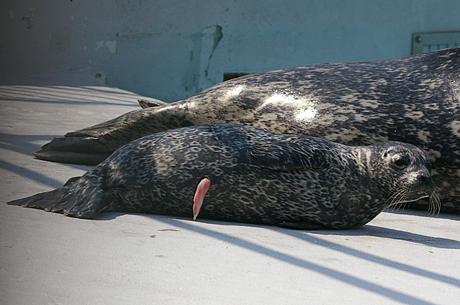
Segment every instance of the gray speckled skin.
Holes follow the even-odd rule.
[[[284,133],[303,134],[324,138],[348,145],[366,145],[388,141],[402,141],[418,146],[428,155],[433,167],[432,175],[436,183],[443,202],[443,211],[460,212],[460,47],[404,58],[362,63],[342,63],[320,64],[266,72],[246,76],[216,85],[185,100],[166,105],[134,111],[113,120],[69,134],[46,145],[36,154],[38,158],[55,161],[77,163],[92,159],[94,164],[100,161],[117,148],[130,141],[145,135],[172,128],[193,125],[223,122],[257,126]]]
[[[391,204],[410,201],[433,195],[435,188],[427,167],[427,158],[421,150],[409,144],[393,142],[361,147],[350,147],[314,137],[281,134],[253,127],[240,125],[216,124],[189,127],[153,134],[134,141],[120,148],[92,171],[56,190],[11,202],[11,204],[43,209],[81,218],[91,218],[101,211],[127,211],[191,217],[194,192],[200,180],[206,177],[211,180],[211,186],[205,198],[200,218],[263,224],[305,229],[327,228],[344,229],[359,227],[368,222]]]

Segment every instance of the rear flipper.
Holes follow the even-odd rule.
[[[63,163],[79,164],[88,165],[96,165],[100,163],[106,159],[111,153],[80,153],[76,152],[56,151],[43,149],[38,151],[32,152],[35,157],[42,160]],[[84,138],[75,138],[80,139],[84,142]],[[53,141],[48,144],[53,144],[54,140]]]
[[[172,104],[161,105],[132,111],[118,117],[102,123],[72,132],[67,133],[64,137],[55,138],[50,142],[41,147],[41,150],[34,152],[35,157],[48,161],[93,165],[100,162],[118,148],[134,140],[150,134],[170,129],[193,125],[195,124],[187,119],[188,109],[187,103],[183,101]]]
[[[97,183],[93,183],[85,178],[78,179],[80,180],[70,182],[70,184],[49,192],[40,193],[29,197],[8,202],[9,205],[14,205],[45,210],[50,212],[61,213],[68,216],[80,218],[92,218],[106,207],[105,206],[103,198],[104,192]]]

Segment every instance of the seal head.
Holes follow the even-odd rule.
[[[430,174],[430,163],[424,153],[419,149],[413,145],[405,143],[389,141],[384,143],[363,147],[355,148],[360,155],[361,165],[377,182],[379,186],[382,190],[387,189],[390,195],[387,201],[388,206],[397,206],[406,203],[416,201],[429,196],[432,201],[431,207],[434,212],[439,211],[440,207],[440,201],[437,194],[434,182]]]

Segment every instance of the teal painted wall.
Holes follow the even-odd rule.
[[[0,4],[0,84],[84,85],[100,84],[117,87],[169,101],[182,99],[221,81],[225,72],[254,72],[324,62],[343,62],[376,60],[410,55],[412,32],[460,31],[460,1],[456,0],[315,0],[292,1],[258,0],[196,0],[192,1],[174,0],[3,0]]]

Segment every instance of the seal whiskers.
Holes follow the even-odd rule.
[[[414,201],[418,200],[413,198],[408,195],[420,192],[417,188],[409,189],[411,188],[403,188],[398,190],[387,199],[386,204],[388,208],[394,211],[401,209],[405,209],[407,205]],[[431,214],[439,214],[441,209],[441,201],[438,193],[435,187],[432,187],[424,197],[429,197],[429,202],[427,212]],[[421,197],[417,199],[422,199]]]
[[[402,199],[405,197],[405,190],[398,190],[389,198],[388,199],[386,203],[386,206],[394,211],[401,209],[399,208],[404,208],[405,203],[408,203]]]
[[[429,198],[428,212],[433,215],[439,215],[439,214],[441,211],[442,203],[438,193],[436,189],[431,195]]]

